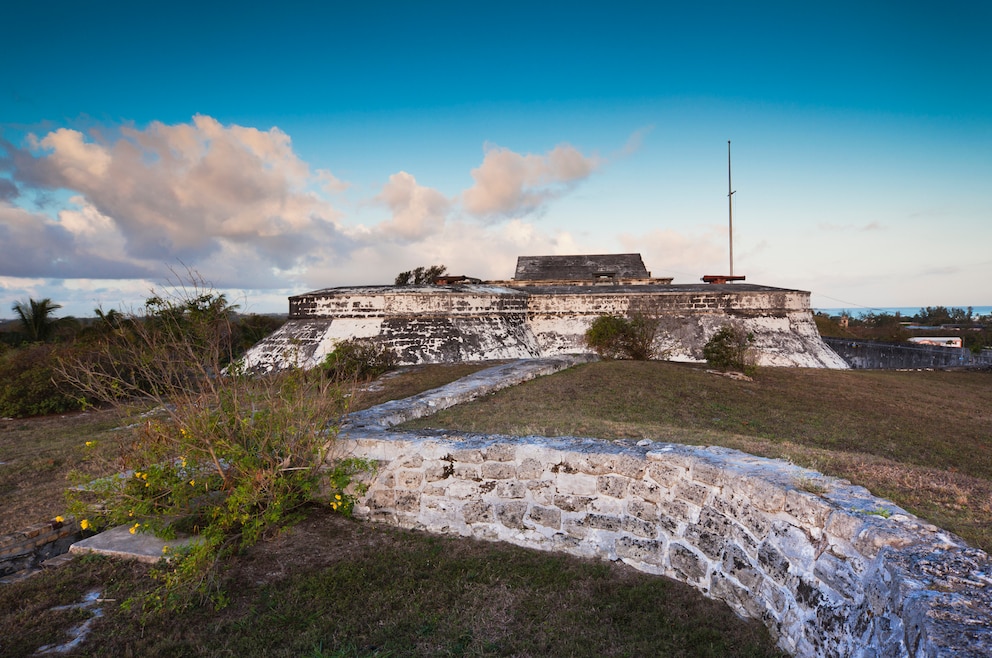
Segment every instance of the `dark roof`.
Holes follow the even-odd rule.
[[[640,254],[626,254],[542,256],[519,256],[514,279],[531,281],[544,280],[585,280],[608,276],[615,278],[650,278],[650,274],[646,269]]]

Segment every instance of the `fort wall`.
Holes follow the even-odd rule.
[[[332,288],[290,298],[290,318],[280,330],[251,349],[245,363],[252,371],[276,370],[292,363],[311,368],[332,351],[336,342],[350,338],[373,338],[396,350],[402,364],[531,358],[588,351],[582,336],[598,315],[640,312],[659,318],[659,330],[655,345],[659,353],[673,360],[702,361],[702,347],[718,329],[732,323],[753,334],[757,365],[846,368],[846,364],[823,343],[815,327],[807,292],[743,284],[670,286],[666,285],[547,286],[514,287],[480,284],[472,285]]]

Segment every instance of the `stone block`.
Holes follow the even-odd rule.
[[[517,480],[508,480],[506,481],[501,481],[496,484],[495,492],[498,497],[508,499],[518,499],[525,498],[528,490],[526,484]]]
[[[830,515],[827,520],[824,527],[827,533],[832,537],[847,541],[852,541],[861,530],[864,524],[866,518],[859,514],[841,510],[834,510]]]
[[[492,523],[494,519],[492,505],[483,501],[473,501],[466,504],[462,507],[462,517],[466,524],[470,525],[480,523]]]
[[[688,479],[688,473],[687,469],[675,466],[665,463],[660,463],[656,462],[649,465],[647,471],[647,476],[665,488],[670,489],[675,487],[675,485]]]
[[[723,571],[734,578],[751,591],[756,592],[763,579],[762,573],[742,548],[734,544],[728,544],[722,557]]]
[[[712,576],[710,586],[710,596],[714,598],[725,602],[740,615],[754,619],[761,619],[766,613],[765,607],[748,588],[738,585],[719,572],[715,572]]]
[[[556,485],[559,492],[563,494],[567,494],[585,496],[593,496],[597,494],[597,478],[591,475],[558,473],[556,477]]]
[[[515,460],[516,456],[516,446],[512,444],[495,444],[485,448],[482,452],[484,457],[487,461],[504,462],[510,462]]]
[[[642,481],[635,480],[630,483],[629,490],[629,494],[634,497],[642,499],[649,502],[656,503],[660,501],[665,495],[667,490],[656,484]]]
[[[509,528],[525,530],[524,520],[528,507],[527,502],[517,501],[501,503],[496,506],[496,515],[500,523]]]
[[[543,474],[545,469],[541,462],[532,458],[527,458],[522,460],[517,468],[517,477],[523,480],[532,480],[540,478]]]
[[[392,510],[395,506],[395,491],[379,489],[372,492],[368,499],[367,504],[372,512],[387,509]]]
[[[409,513],[414,513],[420,511],[420,493],[413,491],[395,491],[395,507],[398,512]]]
[[[560,528],[562,516],[561,510],[551,507],[546,507],[535,505],[530,508],[528,517],[536,523],[542,526],[554,528]]]
[[[525,483],[533,501],[540,504],[547,505],[553,504],[556,491],[553,481],[548,480],[533,480]]]
[[[652,538],[657,537],[658,533],[658,529],[656,524],[630,516],[622,516],[621,530],[624,532],[639,536],[639,537]]]
[[[716,533],[706,530],[698,525],[689,525],[685,530],[683,534],[685,541],[696,548],[709,558],[715,560],[721,557],[725,549],[726,543],[722,536]]]
[[[627,455],[615,455],[613,461],[613,465],[612,472],[615,474],[638,479],[643,477],[646,471],[647,465],[644,459]]]
[[[707,562],[698,554],[688,547],[677,543],[671,543],[669,550],[669,561],[672,568],[682,580],[690,584],[700,585],[707,572]]]
[[[596,514],[591,513],[586,515],[579,521],[579,525],[590,528],[595,529],[611,531],[618,531],[621,525],[620,518],[616,516]]]
[[[813,571],[813,575],[844,597],[850,600],[857,599],[861,591],[861,578],[850,562],[829,553],[823,553],[815,561]]]
[[[721,487],[727,477],[723,468],[704,462],[696,462],[692,467],[690,478],[695,481],[703,484],[715,487]]]
[[[800,525],[810,528],[823,528],[829,515],[834,511],[832,505],[823,499],[811,493],[797,490],[788,490],[786,494],[784,510],[798,521]]]
[[[481,480],[480,471],[480,466],[473,464],[462,464],[456,463],[453,467],[453,476],[460,480],[472,480],[476,481]]]
[[[635,499],[627,501],[626,510],[628,514],[638,519],[650,522],[658,521],[659,515],[659,511],[657,505],[644,501]]]
[[[424,477],[427,482],[435,482],[446,478],[453,475],[453,470],[448,463],[438,463],[434,462],[424,467],[423,472]]]
[[[767,540],[759,544],[758,553],[758,561],[764,573],[781,585],[785,585],[788,581],[789,566],[789,562],[783,554]]]
[[[625,498],[627,491],[630,482],[629,478],[615,475],[602,475],[597,478],[597,491],[602,494],[615,498]]]
[[[481,478],[488,479],[506,480],[516,477],[516,468],[513,463],[503,462],[492,462],[486,461],[481,466]]]
[[[757,508],[766,512],[777,512],[784,509],[786,497],[786,491],[778,485],[761,478],[759,474],[755,474],[755,476],[744,478],[736,483],[742,487],[749,502]]]
[[[567,512],[579,512],[586,511],[592,502],[592,498],[585,496],[563,495],[554,495],[553,501],[554,505],[560,509]]]
[[[478,484],[474,482],[463,480],[457,480],[450,483],[446,488],[447,495],[456,499],[463,499],[477,496],[479,492]]]
[[[414,454],[405,456],[398,465],[402,468],[421,468],[423,464],[424,460],[422,456],[418,454]]]
[[[664,543],[660,541],[627,537],[619,537],[615,544],[616,554],[620,559],[637,563],[645,563],[657,566],[664,566]]]
[[[396,483],[398,488],[411,490],[419,488],[423,482],[424,478],[422,471],[418,470],[404,470],[406,469],[398,471],[396,478]]]
[[[462,462],[480,464],[484,461],[483,455],[481,451],[477,449],[456,449],[451,452],[451,457],[454,462]]]
[[[679,482],[674,486],[673,491],[676,497],[685,501],[701,506],[705,505],[711,491],[709,487],[689,482]]]
[[[890,521],[886,520],[868,524],[857,536],[853,542],[854,546],[865,556],[871,559],[875,557],[881,549],[888,547],[899,549],[915,543],[918,539],[912,533]],[[882,525],[883,521],[889,525]]]

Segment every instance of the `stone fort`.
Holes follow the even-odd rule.
[[[726,281],[716,276],[716,283],[672,285],[672,278],[653,278],[638,254],[519,257],[513,279],[486,282],[462,276],[443,276],[428,285],[335,287],[289,297],[289,318],[282,328],[250,350],[244,363],[253,372],[275,371],[294,363],[306,368],[319,364],[339,341],[357,338],[373,339],[395,350],[401,365],[545,357],[590,351],[584,341],[584,333],[599,315],[641,313],[658,319],[659,329],[655,339],[656,352],[671,360],[701,362],[703,346],[716,331],[730,323],[754,335],[753,349],[757,365],[844,368],[847,364],[822,341],[811,313],[810,292]]]

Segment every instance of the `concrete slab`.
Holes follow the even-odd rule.
[[[130,533],[130,526],[122,525],[108,530],[73,544],[68,551],[75,554],[92,553],[136,560],[148,563],[153,563],[180,550],[196,538],[184,537],[173,540],[163,540],[150,533]],[[167,552],[162,550],[168,546]]]

